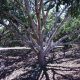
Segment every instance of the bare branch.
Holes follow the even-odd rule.
[[[28,16],[29,21],[30,19],[29,23],[30,21],[30,26],[32,30],[37,38],[38,40],[38,34],[37,36],[34,26],[35,28],[35,24],[33,20],[32,19],[31,15],[29,14],[31,14],[30,11],[29,1],[28,0],[24,0],[25,2],[26,11]]]
[[[41,20],[40,16],[41,12],[43,5],[42,7],[43,1],[44,0],[40,0],[40,3],[38,3],[38,0],[35,0],[35,8],[37,20],[38,24],[37,28],[37,32],[39,37],[39,41],[38,39],[39,42],[38,42],[42,49],[43,47],[42,48],[43,43],[43,38],[41,28]]]
[[[66,19],[67,21],[66,17],[61,23],[60,26],[59,24],[55,31],[53,31],[52,37],[51,35],[46,43],[47,43],[47,46],[45,50],[46,53],[51,50],[52,45],[51,47],[52,42],[51,44],[52,41],[53,43],[54,48],[56,46],[57,46],[52,40],[54,36],[56,36],[58,29],[61,28],[61,27],[64,23]]]

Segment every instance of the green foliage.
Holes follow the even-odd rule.
[[[26,23],[28,18],[27,17],[26,15],[25,17],[24,11],[22,7],[21,5],[20,7],[21,1],[22,0],[20,0],[18,4],[15,0],[14,1],[12,0],[0,0],[0,17],[2,17],[4,19],[8,19],[10,17],[3,14],[6,13],[10,12],[13,16],[14,15],[15,16],[23,22],[25,22]],[[19,5],[19,3],[20,3],[20,4]]]
[[[61,30],[62,33],[69,33],[75,30],[75,29],[79,29],[80,28],[79,24],[80,26],[80,18],[72,18],[72,19],[64,24]]]
[[[55,41],[67,34],[73,33],[74,31],[74,35],[69,36],[67,40],[69,40],[67,41],[73,40],[78,37],[78,34],[76,34],[76,30],[79,30],[80,28],[80,16],[77,17],[79,18],[73,18],[70,20],[66,22],[65,23],[59,30],[57,37],[55,37],[54,41],[55,39]]]
[[[80,0],[56,0],[58,1],[54,0],[48,0],[43,4],[49,4],[47,8],[47,10],[49,10],[53,8],[54,7],[55,7],[57,12],[58,12],[60,5],[67,5],[69,7],[70,5],[69,11],[68,11],[70,15],[74,17],[78,17],[78,16],[80,13]],[[55,5],[55,3],[56,3],[56,4]]]
[[[47,19],[46,26],[47,32],[50,31],[50,30],[54,23],[55,19],[55,18],[52,12],[50,12]]]
[[[9,9],[8,4],[7,0],[0,0],[0,11],[8,11],[9,10],[8,7]]]

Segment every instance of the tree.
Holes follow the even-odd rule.
[[[60,46],[64,46],[62,45],[66,44],[61,42],[66,38],[69,37],[70,34],[67,34],[62,37],[56,41],[53,41],[53,38],[57,35],[59,30],[62,26],[67,20],[70,20],[71,16],[69,15],[68,17],[68,15],[64,17],[64,18],[60,20],[61,14],[62,16],[64,12],[67,13],[69,12],[67,11],[73,7],[72,5],[74,2],[74,1],[78,4],[79,3],[74,0],[72,2],[72,0],[68,1],[64,0],[56,0],[58,1],[54,0],[55,1],[51,0],[48,1],[44,0],[6,0],[6,3],[2,2],[5,0],[2,0],[1,4],[1,8],[2,7],[0,11],[1,11],[0,18],[0,24],[1,24],[7,28],[7,29],[12,31],[13,33],[15,30],[15,33],[22,41],[25,46],[28,46],[36,53],[38,60],[37,59],[38,64],[35,64],[39,67],[37,68],[36,66],[36,69],[34,73],[32,71],[32,76],[29,76],[29,78],[33,80],[38,80],[40,78],[40,74],[41,74],[43,70],[43,75],[45,75],[46,79],[47,80],[49,80],[49,75],[48,77],[47,70],[48,70],[47,65],[50,61],[46,61],[46,56],[48,56],[51,50]],[[46,23],[48,18],[49,13],[53,12],[52,13],[52,17],[54,17],[54,25],[53,23],[49,30],[47,30],[47,24],[49,23]],[[9,23],[7,26],[4,21],[5,19],[10,22]],[[61,11],[59,10],[61,5],[63,4],[64,6]],[[55,70],[51,68],[52,71],[55,76],[56,73]],[[78,29],[77,33],[79,33],[80,32]],[[6,4],[7,4],[7,8],[6,10],[6,6],[5,8]],[[55,80],[54,76],[53,75],[53,79]],[[49,6],[48,4],[49,2]],[[71,11],[73,11],[72,9]],[[51,58],[50,60],[52,60]]]

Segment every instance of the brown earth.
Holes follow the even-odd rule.
[[[24,78],[27,74],[27,72],[35,68],[32,68],[36,66],[35,65],[37,61],[36,53],[35,55],[32,51],[20,50],[22,51],[18,50],[9,50],[11,51],[6,51],[0,52],[0,80],[28,80]],[[75,49],[70,49],[65,53],[65,57],[63,57],[64,53],[60,51],[56,52],[55,53],[55,57],[52,63],[49,64],[48,63],[47,68],[54,68],[54,69],[56,72],[55,79],[58,80],[80,80],[80,52],[79,48],[73,48]],[[53,80],[52,78],[52,74],[50,70],[49,69],[48,73],[51,80]],[[45,76],[43,76],[42,80],[45,80]],[[66,76],[66,77],[64,76],[65,74]]]

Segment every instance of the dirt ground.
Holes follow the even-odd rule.
[[[36,55],[33,55],[33,52],[30,52],[25,50],[19,51],[14,50],[6,52],[4,51],[5,52],[0,52],[0,80],[27,80],[25,79],[19,78],[22,77],[26,73],[32,69],[33,68],[29,66],[27,66],[31,64],[31,66],[35,65],[32,63],[36,63],[36,59],[37,59]],[[80,51],[78,48],[78,52],[74,52],[76,51],[76,47],[75,49],[70,51],[69,49],[66,53],[65,52],[65,57],[62,56],[64,55],[62,52],[58,52],[54,53],[57,54],[55,60],[56,58],[56,62],[54,59],[53,62],[47,65],[48,68],[54,68],[57,74],[55,75],[55,79],[58,80],[80,80]],[[54,80],[52,79],[52,75],[51,71],[48,71],[48,73],[50,77],[51,80]],[[66,78],[62,75],[65,75],[69,78]],[[44,80],[45,80],[45,76],[41,79]],[[30,53],[29,55],[27,54]]]

